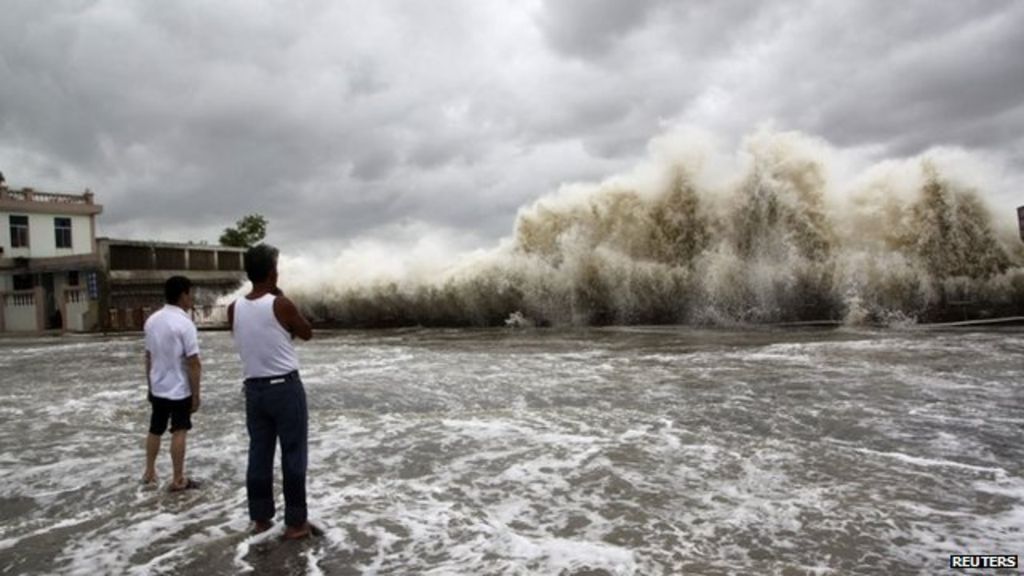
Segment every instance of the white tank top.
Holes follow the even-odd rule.
[[[298,359],[291,336],[278,321],[273,310],[275,295],[267,294],[253,301],[243,297],[235,300],[233,322],[233,337],[243,365],[244,378],[263,378],[283,375],[299,369]]]

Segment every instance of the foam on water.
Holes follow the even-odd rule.
[[[648,329],[567,331],[406,331],[323,334],[300,350],[310,404],[310,516],[324,535],[303,543],[280,543],[281,525],[260,536],[248,536],[244,489],[246,438],[237,364],[226,334],[204,334],[205,398],[189,440],[188,465],[205,487],[181,495],[139,486],[147,411],[138,365],[142,345],[135,339],[92,339],[82,343],[0,341],[0,357],[13,365],[0,396],[25,414],[0,421],[0,556],[17,573],[95,574],[100,573],[508,574],[809,573],[934,573],[950,553],[1013,553],[1024,529],[1024,459],[1020,441],[1019,361],[1024,335],[1020,330],[952,334],[915,331],[811,330],[702,331]],[[165,445],[159,467],[165,483],[169,472]]]

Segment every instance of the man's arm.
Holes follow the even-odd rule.
[[[189,385],[191,390],[192,400],[191,412],[196,412],[199,408],[201,403],[200,396],[201,364],[198,353],[187,358]]]
[[[147,400],[151,398],[152,387],[151,378],[152,359],[150,351],[146,349],[145,354],[145,362],[144,360],[147,386]]]
[[[278,295],[274,302],[273,307],[275,316],[281,325],[293,336],[307,341],[311,339],[312,335],[312,329],[311,325],[305,317],[299,311],[293,302],[278,291]]]
[[[200,389],[201,367],[199,356],[200,348],[199,350],[198,332],[194,324],[190,324],[189,328],[181,335],[183,339],[182,344],[185,358],[192,401],[191,412],[195,412],[200,407]]]

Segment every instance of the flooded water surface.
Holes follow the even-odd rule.
[[[215,573],[303,574],[551,574],[555,575],[944,573],[951,554],[1024,553],[1024,328],[980,332],[641,328],[562,330],[424,330],[321,333],[299,349],[310,409],[309,513],[323,535],[301,543],[280,543],[281,525],[261,537],[249,537],[244,488],[247,443],[239,365],[228,333],[203,333],[204,400],[189,437],[187,465],[203,489],[176,495],[140,486],[148,417],[139,337],[0,340],[0,574]],[[162,484],[170,479],[167,438],[158,461]]]

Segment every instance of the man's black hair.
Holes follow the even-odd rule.
[[[244,267],[248,277],[251,282],[256,283],[267,280],[276,268],[279,250],[271,245],[261,243],[250,248],[244,255]]]
[[[172,276],[165,282],[164,289],[165,299],[168,304],[176,305],[183,294],[191,292],[192,283],[187,277],[181,276]]]

